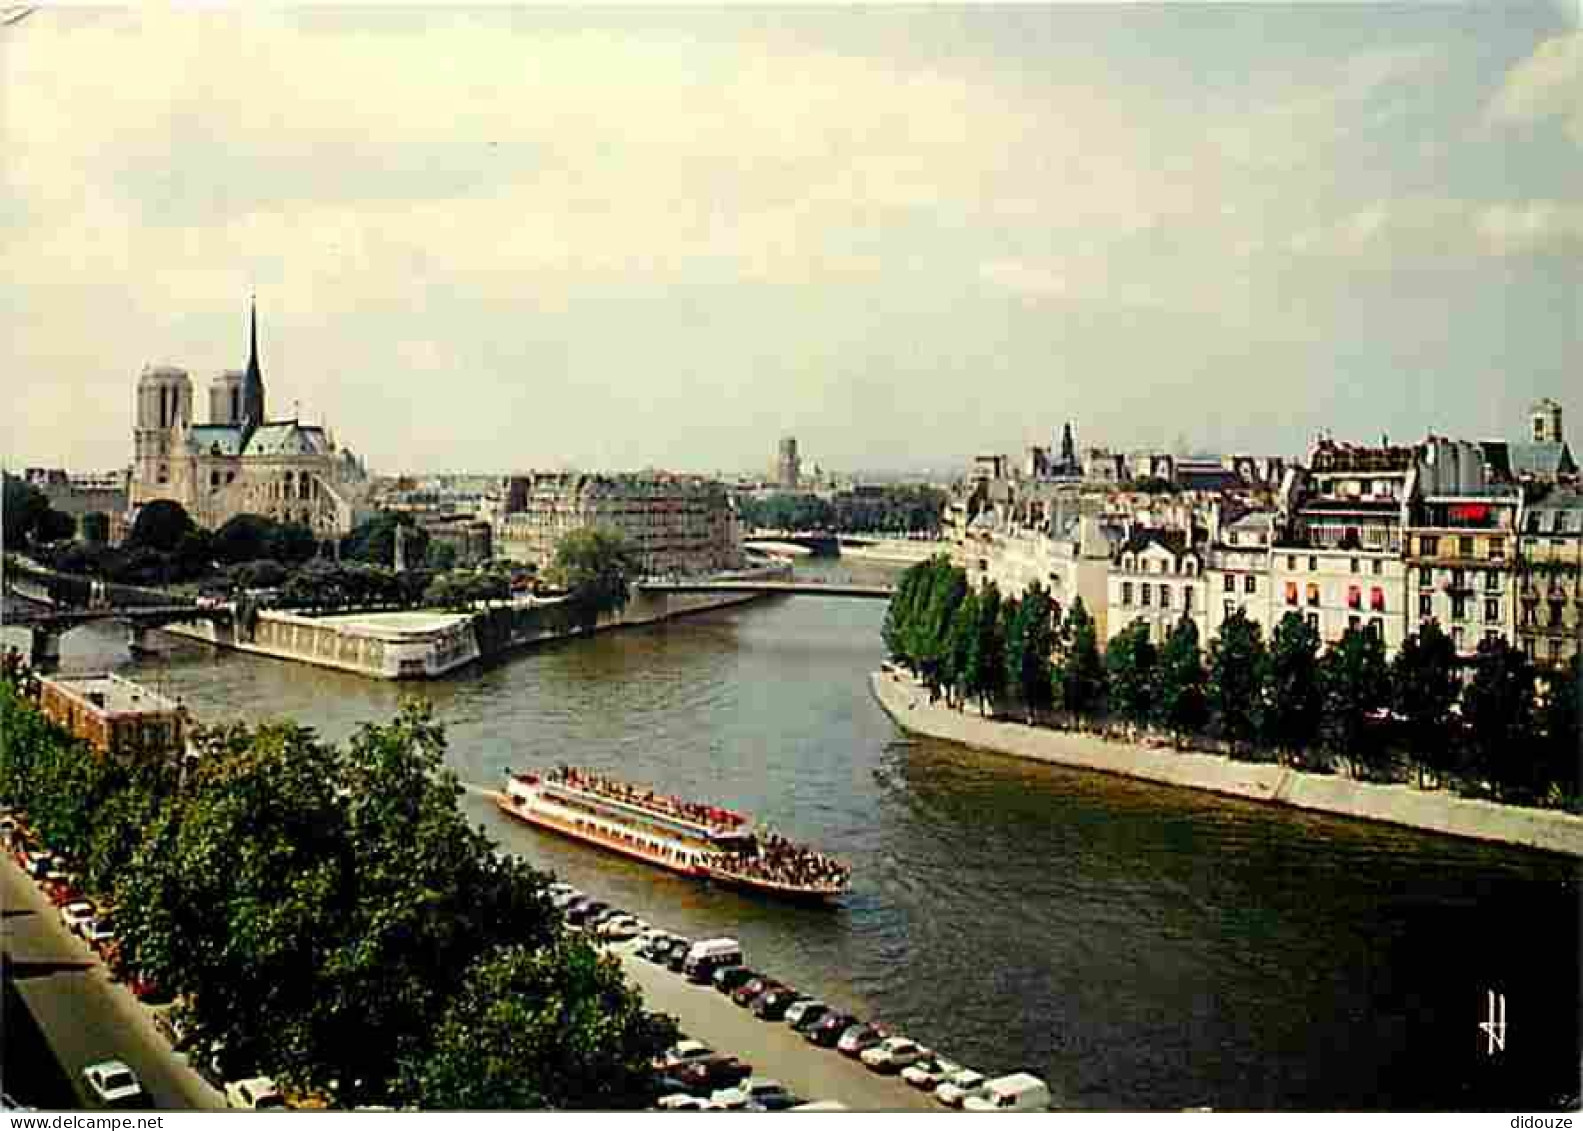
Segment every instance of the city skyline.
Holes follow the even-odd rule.
[[[763,470],[780,435],[824,468],[916,468],[1040,442],[1074,419],[1080,444],[1205,448],[1295,455],[1320,427],[1350,439],[1521,436],[1529,403],[1552,395],[1576,415],[1583,213],[1572,186],[1583,138],[1583,39],[1564,5],[1545,3],[1490,10],[1390,7],[795,9],[780,13],[577,10],[123,13],[42,10],[4,30],[3,124],[12,156],[0,178],[11,270],[0,288],[16,317],[6,368],[30,378],[4,429],[7,463],[99,468],[129,462],[135,374],[148,362],[183,365],[197,386],[244,361],[246,300],[258,292],[260,348],[274,403],[349,436],[378,471],[574,466]]]

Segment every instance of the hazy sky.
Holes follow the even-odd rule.
[[[378,471],[582,466],[765,469],[783,432],[827,469],[936,465],[1042,440],[1075,419],[1079,442],[1298,453],[1319,426],[1358,439],[1518,435],[1530,400],[1555,395],[1583,439],[1583,43],[1576,0],[1539,3],[901,8],[241,11],[124,14],[44,9],[0,32],[0,230],[6,462],[100,468],[130,462],[135,379],[145,362],[176,362],[192,372],[200,420],[213,374],[245,362],[247,294],[257,289],[270,413],[326,422]]]

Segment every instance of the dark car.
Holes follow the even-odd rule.
[[[712,979],[715,990],[728,995],[749,981],[760,976],[758,972],[744,966],[727,966],[716,970]]]
[[[666,967],[673,972],[682,972],[691,946],[689,940],[681,939],[673,944],[665,963]]]
[[[731,1056],[722,1054],[716,1056],[701,1058],[670,1074],[695,1092],[710,1091],[731,1087],[751,1075],[752,1066]]]
[[[747,1007],[756,997],[778,984],[771,979],[762,976],[753,978],[737,987],[731,994],[732,1001],[739,1006]]]
[[[601,901],[594,900],[582,905],[573,904],[566,911],[566,921],[572,925],[584,925],[600,913],[608,909],[609,905]]]
[[[655,936],[639,947],[636,953],[647,961],[662,964],[668,959],[671,950],[678,940],[671,936]]]
[[[787,1017],[788,1023],[793,1030],[799,1032],[805,1032],[809,1030],[831,1012],[831,1007],[825,1003],[818,1001],[810,1001],[803,1005],[793,1020],[789,1012]]]
[[[583,922],[584,927],[591,928],[618,916],[627,914],[624,910],[613,906],[605,906],[588,916]]]
[[[801,1098],[789,1092],[782,1091],[764,1094],[749,1102],[743,1110],[751,1112],[769,1112],[790,1110],[804,1102]]]
[[[755,999],[751,1007],[754,1014],[759,1018],[770,1021],[778,1021],[783,1019],[788,1008],[796,1001],[804,997],[801,993],[789,987],[775,987]]]
[[[805,1039],[821,1047],[834,1047],[844,1032],[852,1026],[861,1023],[859,1018],[843,1012],[826,1013],[810,1028],[805,1031]]]

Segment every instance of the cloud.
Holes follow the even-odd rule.
[[[1434,197],[1421,197],[1378,202],[1297,234],[1287,242],[1287,250],[1300,256],[1368,262],[1398,266],[1430,265],[1479,257],[1572,256],[1583,252],[1583,202],[1548,200],[1512,202],[1484,202]]]
[[[1069,288],[1067,281],[1063,276],[1041,265],[1014,260],[997,260],[983,264],[980,268],[980,277],[987,283],[1030,299],[1058,298],[1066,294]]]
[[[1486,108],[1486,121],[1496,126],[1520,126],[1554,118],[1560,119],[1569,137],[1583,147],[1583,31],[1559,35],[1546,40],[1507,73],[1501,86]]]

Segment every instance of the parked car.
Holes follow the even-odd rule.
[[[1050,1092],[1045,1082],[1032,1074],[1021,1072],[986,1081],[980,1088],[968,1094],[963,1101],[964,1110],[975,1112],[1022,1112],[1047,1110],[1050,1103]]]
[[[700,1057],[676,1071],[673,1075],[689,1087],[698,1091],[710,1091],[731,1086],[751,1075],[752,1065],[728,1055],[716,1054],[708,1057]]]
[[[685,1039],[668,1049],[654,1062],[655,1069],[662,1074],[670,1073],[674,1070],[703,1057],[716,1055],[713,1049],[701,1041]]]
[[[858,1023],[848,1028],[841,1036],[836,1046],[839,1052],[853,1058],[858,1058],[865,1051],[880,1044],[887,1035],[880,1027],[872,1024]]]
[[[938,1085],[962,1070],[961,1065],[935,1055],[924,1057],[901,1070],[901,1078],[911,1086],[932,1092]]]
[[[687,1092],[675,1092],[664,1096],[658,1100],[656,1105],[659,1109],[669,1111],[702,1111],[710,1109],[710,1100]]]
[[[863,1051],[859,1057],[864,1065],[877,1072],[886,1073],[898,1072],[922,1059],[929,1052],[910,1039],[902,1036],[892,1036]]]
[[[60,916],[63,924],[69,932],[80,935],[82,925],[92,920],[97,912],[94,904],[86,899],[77,899],[64,904],[60,910]]]
[[[720,1110],[742,1110],[753,1104],[768,1110],[793,1106],[797,1101],[782,1083],[776,1080],[759,1077],[750,1077],[729,1088],[715,1091],[710,1098],[711,1106]]]
[[[685,954],[685,942],[672,934],[663,933],[654,937],[645,945],[641,945],[639,949],[640,955],[649,961],[661,966],[666,965],[675,946],[682,945]]]
[[[934,1093],[937,1100],[949,1107],[960,1107],[966,1096],[981,1087],[985,1081],[983,1074],[971,1069],[963,1068],[937,1086]]]
[[[637,936],[643,930],[641,921],[629,915],[618,915],[598,923],[594,929],[594,933],[599,939],[612,942],[629,940]]]
[[[153,1021],[155,1027],[170,1045],[173,1051],[183,1051],[187,1045],[188,1034],[186,1026],[178,1009],[175,1006],[154,1010]]]
[[[737,987],[730,995],[733,1002],[741,1007],[746,1007],[758,996],[777,984],[771,978],[760,976],[748,980]]]
[[[109,1060],[90,1065],[83,1070],[83,1076],[93,1101],[105,1107],[118,1108],[135,1108],[148,1106],[148,1098],[134,1072],[123,1061]]]
[[[748,982],[761,975],[750,967],[737,965],[722,967],[715,971],[712,980],[714,988],[722,994],[730,994]]]
[[[673,944],[664,964],[670,971],[679,973],[684,972],[685,964],[691,948],[691,942],[685,938],[680,938]]]
[[[566,921],[573,926],[583,926],[610,907],[607,903],[597,900],[589,900],[581,903],[574,903],[566,909]]]
[[[551,893],[551,903],[558,909],[563,911],[576,901],[589,898],[577,889],[569,887],[565,890]]]
[[[267,1077],[257,1077],[228,1083],[224,1089],[228,1107],[250,1110],[280,1110],[287,1106],[283,1097],[273,1081]]]
[[[79,931],[84,941],[103,957],[106,950],[116,942],[116,936],[108,919],[102,915],[91,919],[82,925]]]
[[[804,1031],[805,1040],[822,1047],[835,1047],[846,1030],[860,1023],[858,1018],[853,1015],[842,1012],[829,1012]]]
[[[781,1021],[792,1004],[803,999],[804,995],[792,987],[778,986],[770,989],[754,1000],[750,1006],[754,1015],[765,1021]]]
[[[819,999],[805,998],[791,1003],[788,1007],[784,1019],[787,1025],[795,1031],[804,1031],[810,1028],[831,1011],[831,1007]]]

